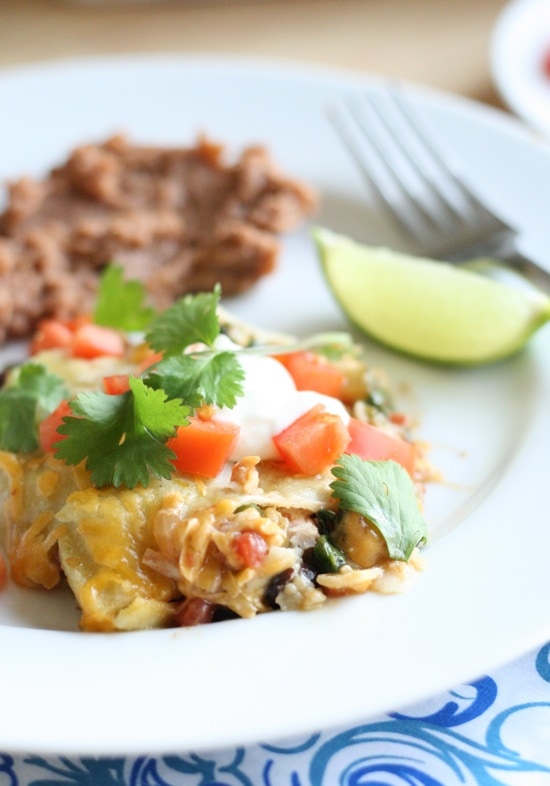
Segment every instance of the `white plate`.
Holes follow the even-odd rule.
[[[496,85],[507,105],[536,130],[547,138],[550,138],[550,74],[544,71],[543,62],[550,54],[550,3],[546,0],[515,0],[506,6],[497,21],[492,35],[491,46],[491,65]]]
[[[458,372],[424,366],[371,346],[372,363],[386,365],[397,380],[409,386],[407,405],[421,417],[423,434],[433,443],[433,456],[449,482],[429,489],[426,513],[433,529],[426,570],[410,593],[393,597],[368,596],[341,601],[319,612],[276,614],[190,629],[107,635],[75,633],[75,612],[63,596],[11,589],[0,598],[0,660],[2,671],[0,750],[76,754],[110,754],[212,749],[280,738],[354,721],[413,702],[475,676],[539,644],[549,636],[550,487],[547,462],[550,427],[550,334],[542,330],[522,357],[491,368]],[[139,142],[190,143],[202,129],[237,148],[249,142],[264,141],[284,169],[317,185],[324,198],[319,222],[360,239],[378,239],[381,232],[360,180],[325,119],[325,107],[340,98],[357,94],[367,82],[361,77],[280,64],[218,59],[137,58],[63,63],[5,73],[0,79],[0,103],[3,119],[0,173],[3,177],[41,172],[63,158],[72,145],[123,129]],[[547,208],[550,203],[550,155],[498,112],[444,95],[411,89],[411,98],[447,146],[455,151],[480,193],[523,229],[526,250],[548,257]],[[304,230],[285,239],[280,269],[250,293],[228,304],[245,319],[302,333],[345,325],[323,284],[308,233]]]

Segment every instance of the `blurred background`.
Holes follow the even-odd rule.
[[[507,0],[167,0],[160,2],[139,0],[0,0],[0,67],[60,58],[116,53],[213,53],[283,58],[392,76],[450,91],[495,105],[501,104],[490,73],[489,45],[492,28]]]

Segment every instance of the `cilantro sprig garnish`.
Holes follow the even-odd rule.
[[[425,542],[427,538],[427,525],[419,509],[412,481],[409,475],[403,467],[394,461],[366,461],[356,455],[350,454],[341,457],[332,472],[336,479],[330,485],[333,495],[339,502],[341,508],[358,513],[370,521],[377,529],[386,542],[390,558],[398,560],[408,561],[415,547]]]
[[[169,357],[157,363],[145,377],[146,384],[156,389],[163,389],[169,398],[181,398],[191,407],[198,408],[204,404],[232,408],[243,391],[244,372],[235,352],[223,351],[215,353],[188,354]]]
[[[136,280],[124,280],[124,270],[118,265],[109,265],[102,273],[99,283],[94,313],[94,322],[99,325],[111,327],[125,331],[140,331],[147,328],[155,316],[155,309],[146,305],[146,296],[145,289],[142,283]]]
[[[176,398],[168,400],[164,391],[151,389],[141,379],[129,377],[130,390],[121,395],[110,395],[99,392],[82,392],[70,404],[73,415],[65,418],[57,433],[66,437],[55,444],[56,456],[70,465],[76,465],[84,461],[86,467],[91,473],[92,482],[98,487],[109,485],[117,487],[123,485],[131,489],[140,484],[146,488],[152,476],[156,478],[169,478],[175,469],[170,460],[176,456],[166,445],[166,440],[173,435],[177,426],[185,425],[191,409]]]
[[[15,452],[31,452],[38,447],[38,439],[37,424],[67,396],[67,390],[64,381],[48,371],[40,364],[29,362],[22,365],[10,380],[8,386],[0,391],[0,449]]]
[[[169,398],[178,397],[191,407],[198,408],[204,404],[232,408],[243,393],[244,372],[235,351],[214,349],[215,342],[220,334],[218,311],[220,290],[217,286],[213,292],[185,296],[153,320],[146,334],[146,340],[154,351],[162,353],[163,357],[144,377],[146,384],[156,389],[163,389]]]
[[[72,412],[58,429],[61,439],[55,444],[56,456],[72,466],[84,462],[96,486],[147,486],[151,477],[168,478],[175,471],[171,461],[174,455],[166,443],[176,432],[178,426],[186,425],[193,411],[204,405],[233,408],[244,391],[244,372],[238,358],[242,354],[271,354],[323,346],[328,351],[347,350],[353,345],[348,334],[327,333],[283,346],[217,347],[216,341],[221,332],[219,317],[220,288],[216,287],[213,292],[184,296],[160,314],[147,305],[145,288],[139,281],[125,281],[122,267],[110,266],[102,272],[94,315],[95,323],[128,332],[142,331],[149,346],[163,357],[140,378],[130,378],[130,390],[116,397],[99,391],[81,393],[68,402]],[[0,392],[0,448],[14,452],[32,452],[38,448],[38,423],[70,395],[62,381],[37,364],[27,363],[14,373],[9,386]]]
[[[109,270],[103,274],[99,314],[112,325],[120,308],[121,322],[135,329],[137,322],[130,323],[124,315],[125,304],[141,313],[146,331],[146,340],[153,350],[162,354],[163,358],[144,374],[143,378],[130,377],[130,390],[117,396],[94,391],[79,394],[70,404],[73,415],[65,418],[57,432],[65,438],[55,444],[57,457],[72,465],[84,462],[96,486],[112,485],[133,488],[138,484],[148,486],[151,477],[169,478],[174,470],[171,460],[176,456],[167,446],[167,440],[175,434],[177,427],[186,425],[194,410],[206,404],[233,407],[243,391],[244,373],[234,352],[216,350],[214,344],[220,332],[218,313],[220,290],[218,286],[213,292],[184,296],[165,311],[151,318],[143,308],[144,290],[128,290],[118,271],[113,274]]]
[[[184,296],[154,319],[147,330],[146,340],[155,352],[162,352],[164,356],[179,355],[193,344],[202,344],[212,348],[220,332],[218,313],[218,308],[221,292],[220,288],[216,287],[213,292]]]

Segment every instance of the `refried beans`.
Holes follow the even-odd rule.
[[[172,148],[132,145],[121,135],[99,144],[89,144],[74,148],[67,161],[39,180],[25,177],[8,184],[7,205],[0,217],[0,340],[28,336],[42,317],[70,318],[92,307],[100,270],[111,262],[122,266],[130,277],[143,280],[155,305],[162,309],[184,293],[210,290],[219,281],[224,297],[242,292],[276,267],[280,234],[294,229],[316,210],[316,193],[307,185],[280,173],[264,146],[247,146],[233,163],[225,163],[223,146],[201,138],[194,147]]]

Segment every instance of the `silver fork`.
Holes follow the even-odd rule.
[[[520,281],[528,281],[550,293],[550,271],[520,253],[517,248],[518,232],[480,200],[442,153],[431,135],[414,114],[405,96],[395,86],[381,92],[365,92],[361,97],[329,111],[329,118],[374,193],[406,238],[424,255],[456,263],[477,258],[493,258],[505,263],[498,268],[522,275]]]

